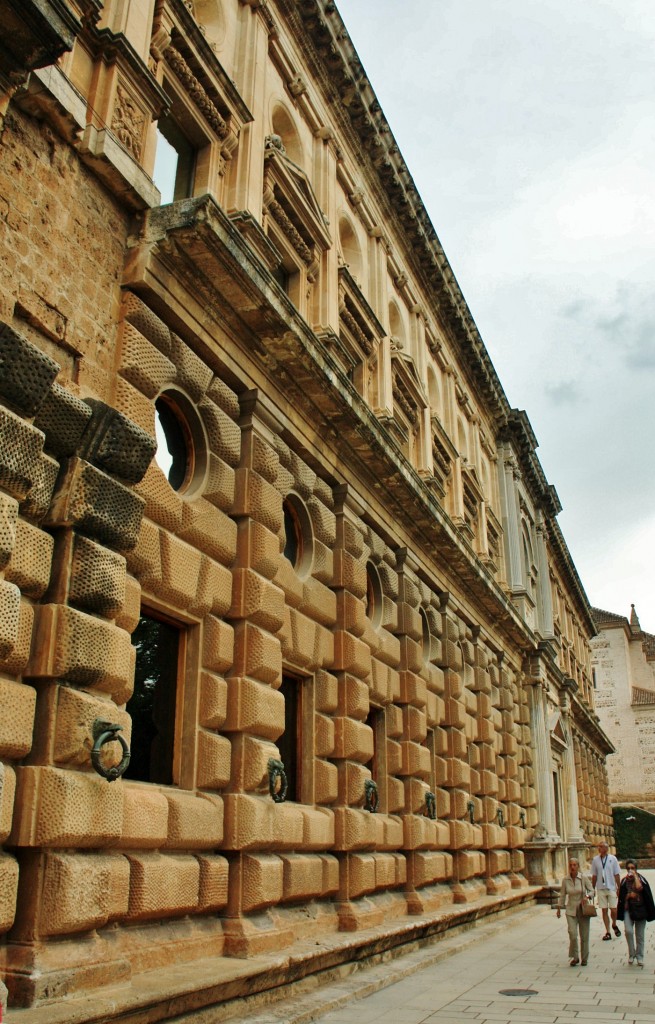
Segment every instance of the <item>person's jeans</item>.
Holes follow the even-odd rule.
[[[636,955],[640,964],[644,964],[644,948],[646,937],[646,921],[632,921],[628,910],[623,910],[623,926],[625,929],[625,939],[627,943],[627,955],[634,960]],[[634,946],[637,941],[637,948]]]
[[[627,909],[624,912],[624,924],[625,934],[628,946],[629,956],[632,960],[636,957],[637,961],[643,963],[644,958],[645,934],[646,920],[632,920]]]

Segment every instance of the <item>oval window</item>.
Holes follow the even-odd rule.
[[[313,549],[313,537],[310,518],[304,505],[296,495],[288,495],[283,502],[283,519],[284,541],[283,553],[298,574],[302,576],[307,576],[311,568]]]
[[[155,461],[174,490],[181,493],[186,492],[195,484],[204,473],[206,462],[206,447],[203,428],[193,405],[183,393],[171,390],[161,394],[155,401],[155,430],[157,442]]]
[[[378,570],[372,562],[368,562],[366,569],[367,588],[366,597],[366,613],[373,626],[377,628],[380,624],[382,619],[382,607],[383,595],[382,586]]]

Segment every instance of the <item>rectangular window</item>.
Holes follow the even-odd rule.
[[[174,783],[174,763],[178,681],[180,660],[183,655],[182,630],[177,626],[143,612],[132,636],[132,642],[136,649],[136,659],[134,692],[126,707],[132,719],[131,758],[125,778],[168,785]]]
[[[155,184],[160,191],[162,205],[193,196],[193,192],[196,154],[195,147],[182,131],[177,122],[170,114],[159,119],[157,126],[157,145],[153,178]]]
[[[301,802],[302,786],[301,770],[302,758],[300,747],[302,732],[302,681],[295,676],[283,675],[280,691],[284,697],[285,705],[285,726],[283,734],[276,740],[281,759],[284,765],[288,783],[287,800]]]

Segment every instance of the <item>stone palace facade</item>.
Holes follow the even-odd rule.
[[[170,1000],[154,1021],[212,1002],[212,986],[196,983],[199,962],[236,984],[252,959],[302,948],[286,979],[335,963],[370,929],[402,934],[440,908],[504,900],[561,876],[571,849],[581,855],[611,828],[605,760],[612,747],[595,716],[590,665],[591,610],[557,522],[559,499],[543,474],[528,416],[511,407],[334,3],[312,0],[0,0],[0,753],[0,917],[2,969],[16,1021],[64,1021],[68,1001],[94,994],[70,1019],[118,1020],[107,991],[158,991]],[[138,1019],[127,995],[120,1020]]]

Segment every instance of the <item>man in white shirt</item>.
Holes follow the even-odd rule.
[[[598,846],[598,854],[593,859],[591,869],[592,883],[598,894],[598,905],[601,909],[606,932],[603,937],[604,941],[611,940],[610,923],[610,913],[614,933],[617,937],[622,934],[617,925],[617,908],[620,879],[620,867],[618,861],[614,855],[610,854],[607,842],[601,841]]]

